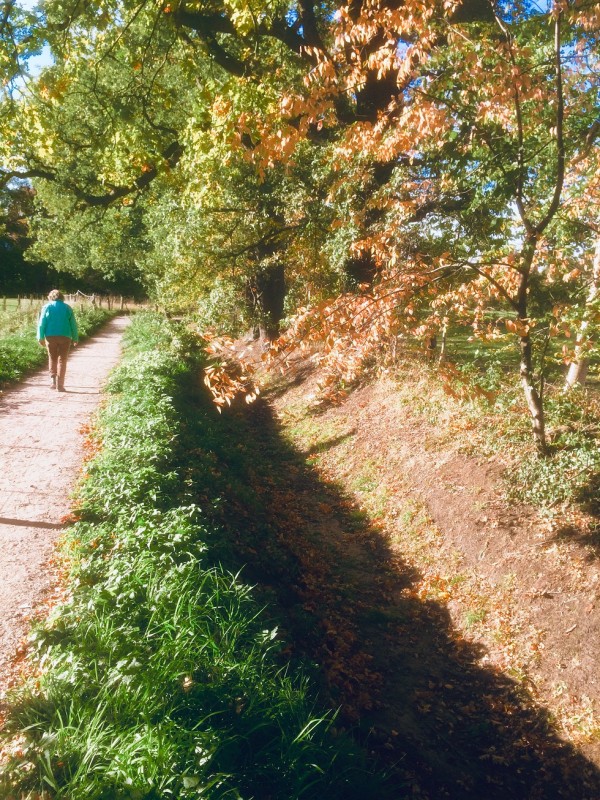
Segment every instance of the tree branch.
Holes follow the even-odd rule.
[[[512,44],[512,35],[499,16],[495,14],[495,19],[505,38],[509,53],[510,63],[513,69],[513,96],[517,126],[518,145],[517,158],[518,170],[517,174],[516,203],[520,218],[528,234],[533,234],[534,226],[527,214],[524,199],[524,183],[525,165],[524,142],[524,131],[520,93],[517,78],[518,68]]]
[[[155,165],[143,171],[130,185],[112,186],[110,191],[100,194],[94,194],[83,189],[72,183],[67,182],[63,183],[76,197],[87,205],[93,207],[108,207],[116,201],[146,188],[159,175],[159,170]],[[39,178],[53,182],[60,182],[57,173],[45,168],[33,168],[26,170],[0,170],[0,187],[4,187],[12,180],[26,180],[34,178]],[[175,167],[183,154],[183,148],[179,142],[175,141],[162,151],[161,156],[171,168]]]
[[[240,76],[247,73],[248,67],[244,62],[227,52],[216,40],[215,34],[225,34],[241,40],[240,35],[229,17],[223,14],[192,11],[183,2],[172,15],[177,25],[196,31],[207,46],[211,54],[222,67],[233,74]],[[283,18],[275,18],[269,24],[261,23],[257,26],[255,33],[260,36],[267,36],[279,40],[295,53],[300,55],[311,63],[315,61],[315,55],[306,51],[307,45],[326,53],[318,30],[313,2],[305,2],[300,7],[300,22],[303,31],[302,35]]]
[[[500,293],[515,311],[519,311],[519,305],[517,301],[515,301],[505,288],[493,277],[479,266],[469,261],[465,261],[456,264],[456,266],[463,266],[474,271],[483,277],[493,285]]]
[[[548,225],[558,210],[565,176],[565,152],[563,124],[564,120],[564,103],[561,56],[561,30],[562,12],[560,9],[556,14],[555,27],[555,73],[557,100],[556,123],[557,155],[557,173],[554,194],[547,213],[535,228],[535,233],[539,236]]]
[[[47,169],[41,168],[33,168],[21,171],[19,170],[8,170],[0,169],[0,187],[3,188],[13,180],[28,180],[34,178],[41,178],[51,181],[56,180],[56,174]]]
[[[145,171],[128,186],[114,186],[111,191],[101,195],[97,195],[89,193],[72,184],[68,186],[73,194],[88,205],[94,207],[108,207],[117,200],[146,188],[158,175],[159,171],[155,165]],[[176,140],[161,153],[162,158],[166,160],[171,168],[177,165],[183,153],[183,146]]]

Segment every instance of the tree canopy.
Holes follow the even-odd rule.
[[[453,322],[467,323],[483,337],[514,336],[518,346],[520,377],[540,451],[545,451],[542,357],[556,331],[585,331],[563,357],[569,361],[587,357],[595,342],[598,221],[599,53],[600,10],[591,0],[495,3],[484,0],[301,2],[218,0],[192,2],[47,0],[31,12],[7,2],[0,25],[3,70],[1,180],[6,186],[16,177],[29,180],[36,190],[35,254],[74,274],[87,267],[143,280],[149,291],[165,300],[194,302],[201,296],[233,298],[257,317],[274,340],[282,317],[296,315],[286,338],[320,336],[336,362],[351,372],[386,335],[430,336]],[[26,71],[30,57],[46,47],[52,63],[33,76]]]

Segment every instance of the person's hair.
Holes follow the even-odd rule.
[[[54,301],[58,300],[62,301],[64,300],[64,296],[62,292],[58,289],[54,289],[49,292],[48,297],[49,301]]]

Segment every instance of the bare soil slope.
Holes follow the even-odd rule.
[[[600,795],[600,687],[598,675],[600,571],[598,553],[585,528],[571,529],[560,515],[544,516],[532,508],[506,502],[501,481],[502,462],[468,457],[448,432],[430,423],[388,377],[351,393],[341,405],[324,409],[313,406],[318,374],[304,362],[265,392],[267,403],[251,411],[251,428],[267,454],[275,436],[282,436],[301,452],[306,468],[293,461],[279,467],[279,477],[254,476],[258,490],[265,496],[270,524],[293,557],[299,573],[291,584],[276,591],[288,609],[293,638],[326,671],[329,693],[344,708],[342,719],[362,731],[366,741],[406,775],[400,790],[421,797],[596,800]],[[259,545],[240,536],[240,545],[261,574]],[[275,456],[270,473],[278,471]]]

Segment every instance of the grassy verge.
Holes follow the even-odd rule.
[[[29,371],[45,363],[47,357],[45,349],[40,347],[35,337],[35,327],[39,313],[38,307],[32,309],[7,311],[0,327],[0,386],[19,380]],[[91,307],[76,308],[76,313],[80,336],[82,340],[91,334],[113,314],[105,309]]]
[[[0,795],[12,798],[39,798],[41,793],[71,800],[161,798],[341,798],[383,798],[379,782],[365,767],[361,755],[344,736],[334,736],[331,715],[317,711],[314,691],[304,673],[286,665],[281,642],[249,587],[217,563],[219,532],[210,516],[192,501],[201,494],[211,498],[210,463],[196,464],[201,456],[186,445],[186,398],[192,361],[184,332],[174,336],[154,315],[138,315],[127,333],[125,360],[108,385],[112,397],[101,417],[99,439],[90,444],[99,451],[90,462],[80,494],[80,520],[68,531],[64,554],[70,570],[70,596],[35,633],[34,644],[41,673],[14,697],[0,785]]]

